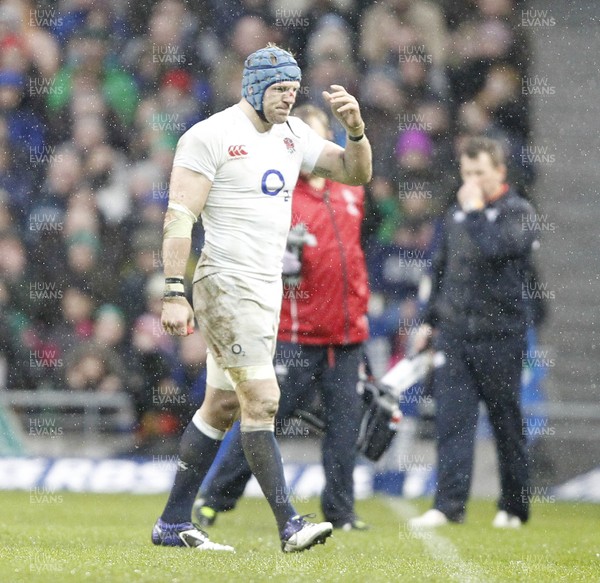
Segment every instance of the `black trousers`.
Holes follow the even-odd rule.
[[[326,482],[321,497],[321,508],[326,520],[336,523],[344,523],[355,518],[354,509],[353,474],[356,457],[356,446],[362,411],[362,398],[356,391],[359,366],[363,359],[362,345],[358,344],[343,346],[318,346],[278,343],[275,361],[279,370],[286,369],[280,378],[281,394],[276,424],[276,435],[284,435],[301,439],[306,437],[306,429],[289,418],[295,409],[305,407],[313,401],[316,391],[320,391],[322,410],[321,415],[327,424],[322,444],[322,458]],[[242,495],[251,473],[242,449],[239,425],[231,429],[232,434],[223,446],[227,449],[218,456],[218,468],[212,468],[203,485],[201,493],[207,505],[218,511],[231,510]]]
[[[497,507],[526,521],[529,513],[528,486],[528,466],[525,448],[526,434],[523,427],[520,406],[522,355],[526,345],[524,335],[510,335],[506,337],[475,342],[456,337],[442,329],[438,341],[439,348],[446,354],[446,363],[435,372],[433,389],[436,400],[436,428],[438,468],[437,485],[434,506],[452,520],[459,522],[463,520],[471,483],[475,440],[480,400],[485,402],[496,443],[501,492]]]

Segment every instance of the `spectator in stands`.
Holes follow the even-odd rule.
[[[446,99],[448,95],[446,77],[440,70],[432,68],[427,61],[410,60],[413,56],[417,59],[422,57],[418,54],[416,55],[408,55],[406,60],[400,60],[399,69],[399,74],[401,82],[401,86],[408,99],[410,104],[416,107],[423,101],[428,100],[433,100],[440,101]],[[424,58],[429,58],[426,54]]]
[[[125,379],[125,386],[128,392],[133,395],[138,395],[142,388],[143,380],[133,348],[130,341],[129,329],[125,315],[122,309],[113,304],[104,304],[95,312],[93,330],[91,342],[103,350],[118,354],[122,366],[127,371]]]
[[[94,296],[104,302],[113,300],[115,293],[115,283],[111,273],[111,267],[109,263],[101,260],[100,240],[90,233],[81,231],[66,239],[66,251],[67,269],[65,281],[89,287]]]
[[[85,33],[86,28],[103,29],[111,37],[111,46],[116,53],[121,46],[124,31],[123,23],[119,21],[118,12],[110,2],[97,3],[92,0],[70,0],[62,4],[59,13],[60,18],[51,19],[50,29],[61,44],[64,50],[69,41],[74,37],[78,37]]]
[[[32,178],[28,173],[16,171],[20,166],[20,162],[8,142],[8,126],[5,119],[0,114],[0,192],[3,205],[10,208],[14,216],[15,224],[15,228],[24,228],[26,224],[26,218],[31,202],[29,197],[32,187]]]
[[[36,12],[36,3],[25,0],[3,1],[0,12],[0,68],[3,68],[8,60],[15,62],[15,56],[10,54],[13,50],[20,52],[26,57],[25,62],[34,74],[50,79],[57,71],[60,59],[59,46],[55,38],[42,26],[41,20]],[[21,73],[29,73],[24,68]]]
[[[203,400],[206,381],[206,346],[200,334],[195,334],[177,339],[177,354],[167,355],[155,353],[152,363],[149,363],[144,353],[140,354],[144,375],[142,389],[134,393],[139,418],[136,436],[138,450],[154,452],[175,446],[192,412],[196,410]]]
[[[377,238],[379,242],[389,244],[393,242],[397,228],[404,223],[403,202],[409,199],[421,199],[427,206],[431,205],[433,143],[426,132],[422,130],[408,130],[400,133],[395,150],[397,165],[394,171],[395,184],[389,186],[386,192],[376,191],[375,206],[379,213],[380,223],[377,232]]]
[[[491,117],[484,107],[476,101],[469,101],[462,104],[458,109],[457,122],[459,133],[457,138],[465,138],[481,135],[504,142],[507,138],[505,133],[496,125]]]
[[[486,75],[483,86],[475,98],[494,120],[497,125],[506,131],[521,137],[525,135],[526,129],[525,104],[522,92],[522,77],[514,66],[505,64],[491,66]]]
[[[370,186],[373,197],[378,205],[394,204],[394,199],[397,195],[392,179],[395,167],[394,147],[398,133],[399,120],[398,112],[403,111],[406,105],[405,96],[401,91],[398,76],[391,75],[382,69],[375,69],[368,73],[364,79],[361,90],[361,97],[364,104],[365,122],[378,138],[373,145],[373,179]]]
[[[104,392],[111,393],[123,390],[126,385],[126,369],[118,353],[110,349],[101,347],[93,342],[86,342],[75,347],[65,354],[64,365],[64,380],[67,390]]]
[[[10,336],[5,345],[7,350],[18,360],[11,361],[11,367],[32,369],[11,373],[11,379],[25,383],[29,389],[44,378],[42,367],[29,367],[27,351],[46,351],[53,354],[57,349],[54,343],[48,339],[46,321],[51,322],[52,318],[45,316],[56,310],[56,299],[57,291],[53,282],[45,278],[33,269],[27,258],[26,248],[17,230],[12,229],[9,221],[9,229],[0,230],[0,284],[1,290],[0,311],[6,313],[6,327],[2,329],[0,336]],[[52,376],[51,367],[45,367]],[[0,212],[0,217],[5,213]]]
[[[55,338],[60,342],[63,348],[63,352],[83,341],[91,337],[93,332],[93,324],[92,315],[96,304],[95,300],[88,290],[84,287],[78,287],[75,285],[70,285],[62,291],[62,295],[60,305],[62,316],[62,320],[54,329]]]
[[[44,361],[40,367],[33,367],[31,373],[24,373],[24,377],[31,378],[36,375],[38,380],[43,380],[42,368],[47,369],[49,377],[53,376],[55,364],[49,362],[60,357],[60,343],[52,337],[50,326],[57,321],[57,305],[61,296],[61,290],[57,280],[35,269],[28,259],[25,245],[16,230],[0,231],[0,279],[10,307],[10,321],[15,347],[19,346],[47,355],[37,359]],[[28,366],[24,360],[16,366]]]
[[[63,144],[43,160],[46,175],[46,179],[33,208],[48,205],[65,210],[69,196],[77,191],[82,183],[83,176],[80,153],[69,144]]]
[[[498,18],[490,8],[496,1],[477,4],[476,8],[478,12],[462,20],[457,28],[452,33],[451,49],[449,53],[449,74],[453,95],[458,101],[469,100],[479,91],[483,84],[488,70],[492,65],[502,63],[512,63],[521,69],[525,56],[517,38],[517,26],[512,26],[506,18]]]
[[[81,188],[71,196],[68,200],[65,218],[64,228],[62,233],[65,238],[73,237],[80,232],[85,232],[97,237],[100,236],[100,221],[93,194],[88,188]]]
[[[127,352],[130,348],[125,344],[126,336],[126,325],[124,315],[121,309],[112,304],[103,304],[97,311],[95,315],[92,339],[93,342],[100,347],[113,349],[123,356],[127,356]]]
[[[26,338],[29,333],[29,323],[26,319],[26,315],[15,310],[12,296],[4,279],[0,276],[0,328],[3,332],[0,336],[0,359],[12,364],[6,367],[5,387],[3,387],[0,378],[0,389],[34,390],[40,385],[40,377],[34,373],[39,372],[30,366],[30,348],[26,342]]]
[[[197,333],[179,338],[179,346],[177,362],[173,370],[172,377],[175,384],[181,388],[181,394],[186,397],[182,400],[180,411],[180,429],[183,430],[190,416],[201,404],[204,398],[206,382],[206,358],[207,352],[205,342],[201,335]]]
[[[152,274],[160,271],[160,232],[142,228],[133,233],[132,242],[133,259],[128,263],[128,269],[121,279],[121,286],[123,298],[121,304],[125,312],[128,322],[132,324],[145,311],[145,307],[138,299],[135,294],[135,290],[145,289]]]
[[[90,26],[83,29],[70,39],[67,46],[67,62],[58,72],[53,83],[54,90],[48,96],[47,104],[53,115],[64,114],[74,94],[80,91],[92,91],[103,95],[108,109],[116,114],[115,118],[127,126],[131,123],[138,103],[138,91],[133,79],[130,75],[115,66],[108,61],[109,43],[108,31],[104,28]]]
[[[120,58],[121,62],[131,70],[144,95],[150,96],[154,94],[159,87],[160,81],[168,71],[179,68],[183,69],[188,68],[191,63],[190,33],[195,27],[195,15],[188,11],[184,3],[176,0],[159,1],[153,6],[148,23],[147,31],[128,42]]]
[[[189,93],[193,96],[195,103],[203,112],[203,118],[207,115],[210,108],[211,88],[208,82],[208,73],[211,69],[212,61],[218,58],[220,50],[219,42],[210,27],[210,14],[204,10],[189,11],[185,4],[177,0],[158,1],[153,8],[149,19],[148,30],[128,42],[120,58],[121,62],[131,71],[143,97],[153,98],[166,77],[173,72],[185,72],[189,78]]]
[[[258,16],[247,15],[237,20],[230,31],[218,64],[213,71],[211,84],[214,89],[214,107],[216,111],[232,105],[239,100],[243,67],[246,56],[263,47],[269,42],[277,42],[277,36],[276,31],[272,30],[264,19]]]
[[[226,5],[218,0],[209,0],[214,22],[215,30],[223,46],[227,46],[231,38],[230,33],[246,16],[261,18],[264,22],[268,22],[271,14],[270,7],[273,3],[268,0],[233,0]],[[248,47],[249,52],[253,52],[257,48],[252,48]],[[251,54],[243,52],[239,54]]]
[[[6,129],[6,141],[13,154],[15,161],[19,166],[29,169],[29,172],[36,173],[34,177],[40,180],[39,170],[40,166],[37,161],[47,155],[45,131],[42,119],[36,114],[26,102],[24,98],[26,90],[26,78],[24,74],[18,71],[5,69],[0,71],[0,112],[3,118]]]
[[[27,259],[25,246],[17,231],[7,229],[0,232],[0,279],[3,281],[12,300],[13,308],[24,314],[31,312],[31,306],[29,302],[29,295],[30,282],[34,281],[33,273]]]
[[[148,389],[156,385],[160,379],[170,379],[177,346],[175,340],[163,331],[161,324],[162,299],[164,284],[164,278],[158,273],[149,278],[145,287],[146,310],[135,322],[133,328],[132,344],[138,355],[144,379],[144,386]]]
[[[90,188],[93,192],[96,206],[102,218],[103,224],[111,226],[118,225],[129,215],[131,208],[127,186],[127,162],[119,152],[107,144],[98,144],[89,148],[83,162],[86,173],[86,178]]]
[[[431,139],[425,130],[415,129],[409,129],[400,133],[396,146],[395,152],[397,157],[399,176],[404,177],[411,174],[418,174],[425,175],[431,167],[431,160],[433,153],[433,144]]]
[[[97,241],[100,253],[105,257],[111,257],[111,264],[120,265],[128,256],[127,246],[123,244],[123,237],[118,228],[104,220],[97,207],[98,203],[102,201],[102,189],[95,195],[88,187],[82,187],[69,198],[61,233],[62,239],[61,252],[71,260],[73,259],[70,249],[73,242],[82,241],[93,246],[93,241]],[[100,296],[108,298],[107,294],[111,294],[111,285],[107,285],[97,279],[107,276],[106,269],[113,269],[113,265],[104,264],[100,263],[99,275],[93,275],[88,279],[80,273],[80,268],[74,268],[75,277],[84,281],[91,286],[99,286],[97,292]],[[89,265],[84,268],[89,271]]]
[[[328,110],[327,104],[323,100],[322,93],[333,83],[341,84],[350,92],[354,94],[359,91],[358,72],[355,63],[347,56],[352,55],[352,37],[348,25],[341,17],[328,14],[320,19],[307,40],[306,57],[308,74],[306,86],[309,91],[308,98],[311,103],[323,109]],[[332,140],[342,145],[345,135],[340,125],[336,123],[332,128],[333,133]]]
[[[178,138],[181,134],[206,116],[206,103],[201,103],[194,93],[194,79],[188,72],[181,70],[172,70],[165,74],[152,101],[154,108],[152,116],[151,127],[157,134],[161,142],[167,144],[174,149]]]
[[[532,184],[534,174],[534,170],[531,164],[526,161],[522,155],[527,143],[528,129],[528,119],[526,103],[526,98],[523,94],[523,77],[514,65],[507,64],[499,64],[491,66],[487,73],[483,87],[474,99],[485,112],[489,118],[489,124],[504,143],[505,150],[510,161],[511,181],[516,186],[523,189]]]
[[[390,53],[397,55],[399,45],[415,47],[413,39],[415,32],[419,40],[417,46],[424,45],[426,54],[430,54],[437,67],[443,67],[445,59],[445,53],[448,40],[448,33],[441,9],[434,3],[427,0],[384,0],[372,4],[364,11],[361,21],[361,54],[370,64],[382,64],[388,62]]]

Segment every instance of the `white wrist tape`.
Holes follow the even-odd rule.
[[[183,282],[179,282],[175,283],[165,283],[164,292],[185,292],[185,288]]]

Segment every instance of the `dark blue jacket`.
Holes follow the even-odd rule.
[[[432,291],[423,318],[425,322],[456,337],[472,340],[503,336],[513,333],[524,335],[528,320],[526,303],[528,286],[527,275],[530,271],[531,251],[538,231],[535,212],[532,206],[514,191],[508,188],[505,193],[480,211],[466,213],[456,204],[451,207],[445,216],[441,244],[432,261]]]

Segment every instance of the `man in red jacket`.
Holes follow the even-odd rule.
[[[366,266],[360,240],[364,198],[364,188],[344,185],[318,176],[301,174],[293,194],[291,235],[283,262],[284,289],[275,362],[282,389],[275,432],[285,435],[303,435],[305,430],[288,418],[297,408],[303,409],[313,401],[315,390],[319,392],[326,427],[322,445],[322,457],[326,482],[321,498],[322,511],[326,520],[344,530],[365,529],[366,525],[357,518],[354,509],[353,474],[356,456],[356,446],[362,411],[362,399],[356,390],[359,368],[363,358],[363,343],[368,337],[367,305],[369,294]],[[217,512],[233,509],[252,474],[242,451],[239,430],[236,424],[201,489],[201,497],[194,506],[194,516],[204,527],[213,524]],[[305,105],[296,109],[294,113],[326,139],[330,131],[327,116],[315,106]],[[290,492],[281,492],[282,496],[290,496]]]

